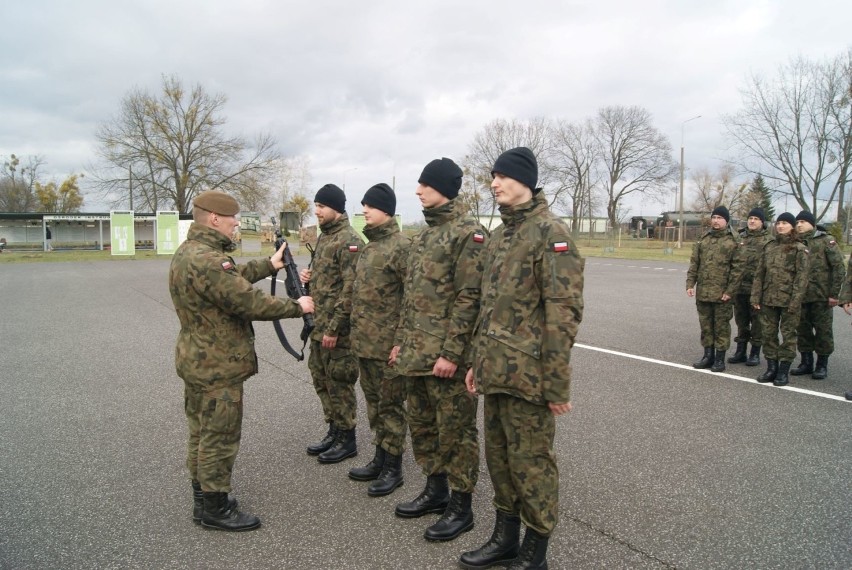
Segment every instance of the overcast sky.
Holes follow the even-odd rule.
[[[793,56],[834,57],[849,46],[852,4],[836,0],[570,1],[441,0],[399,1],[274,1],[78,0],[74,2],[30,0],[4,6],[0,36],[0,155],[41,155],[47,162],[44,173],[58,178],[84,169],[91,159],[96,126],[117,113],[121,99],[135,86],[157,92],[163,74],[179,76],[187,86],[199,83],[210,93],[225,93],[228,132],[249,136],[270,130],[285,155],[309,155],[315,189],[330,181],[346,188],[348,213],[360,212],[360,198],[370,185],[395,178],[400,212],[407,221],[422,218],[414,190],[421,168],[431,159],[447,155],[460,163],[476,132],[493,119],[525,119],[539,115],[581,121],[607,105],[641,105],[652,112],[656,124],[679,154],[682,121],[701,114],[685,126],[686,166],[714,168],[727,152],[719,117],[740,108],[739,90],[750,73],[772,74]],[[651,215],[674,207],[674,192],[665,203],[633,201],[630,213]],[[89,196],[86,211],[108,209]]]

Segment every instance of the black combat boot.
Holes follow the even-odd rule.
[[[778,371],[778,361],[776,360],[767,359],[767,367],[766,371],[757,378],[757,382],[762,383],[766,383],[774,381],[777,375]]]
[[[773,381],[773,385],[778,386],[786,386],[789,382],[789,375],[791,363],[789,362],[779,362],[778,364],[777,375]]]
[[[204,495],[201,487],[199,481],[192,481],[193,497],[193,522],[196,524],[201,524],[204,508]],[[236,509],[238,505],[236,499],[229,497],[228,500],[228,504],[231,509]]]
[[[399,503],[395,509],[395,514],[400,517],[405,518],[416,518],[431,513],[443,513],[446,509],[449,502],[449,492],[447,478],[446,474],[437,474],[428,476],[425,488],[415,499],[409,502]]]
[[[814,365],[813,352],[801,352],[801,360],[798,367],[790,371],[790,375],[796,376],[810,374],[814,372]]]
[[[547,570],[548,566],[546,560],[546,556],[549,538],[541,535],[536,532],[531,528],[527,528],[525,534],[523,543],[520,550],[518,558],[508,566],[508,570]]]
[[[329,424],[329,428],[327,434],[318,442],[307,447],[307,453],[310,455],[318,455],[328,450],[333,444],[336,438],[337,428],[333,422]]]
[[[402,455],[394,455],[386,452],[384,459],[384,464],[381,472],[375,481],[369,485],[367,492],[369,496],[384,496],[390,494],[397,488],[403,484],[403,479],[401,465],[402,459]]]
[[[472,507],[472,493],[466,492],[452,491],[449,503],[442,517],[425,531],[424,536],[429,541],[446,541],[453,540],[461,534],[472,529],[474,525]]]
[[[358,481],[371,481],[376,479],[381,472],[385,461],[385,451],[382,447],[377,445],[375,454],[373,458],[368,464],[363,467],[354,467],[350,469],[348,474],[351,479]]]
[[[822,380],[827,378],[827,366],[829,355],[817,355],[817,359],[812,376],[812,378],[818,380]]]
[[[713,372],[723,372],[726,368],[725,361],[725,357],[726,351],[717,349],[715,351],[715,358],[713,364],[710,369]]]
[[[700,369],[705,369],[709,368],[713,365],[714,361],[714,347],[704,347],[704,355],[701,360],[692,364],[693,368]]]
[[[758,366],[760,363],[760,355],[761,347],[752,344],[751,351],[746,362],[746,366]]]
[[[726,361],[729,363],[743,363],[747,361],[747,342],[737,342],[736,352]]]
[[[338,429],[336,439],[333,445],[327,450],[318,455],[318,461],[323,464],[329,464],[338,463],[349,457],[353,457],[357,455],[357,450],[355,428],[347,430]]]
[[[230,507],[227,493],[221,492],[203,492],[204,507],[201,522],[202,526],[228,531],[242,531],[251,530],[259,527],[261,523],[260,519],[256,516],[240,512],[238,509]]]
[[[459,564],[462,568],[471,569],[481,569],[488,568],[494,565],[513,561],[517,558],[519,550],[520,518],[516,515],[511,515],[498,510],[496,513],[495,526],[490,540],[477,550],[465,552],[460,557]]]

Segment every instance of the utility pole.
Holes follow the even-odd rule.
[[[701,115],[698,115],[682,122],[681,127],[682,133],[680,153],[680,202],[679,215],[678,248],[683,248],[684,229],[685,225],[684,220],[684,206],[683,202],[684,198],[684,129],[686,123],[701,117]]]

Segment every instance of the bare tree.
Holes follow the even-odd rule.
[[[550,135],[549,120],[540,117],[524,121],[514,120],[508,121],[500,119],[491,122],[478,132],[470,146],[464,160],[465,174],[471,177],[471,184],[462,188],[462,199],[468,202],[474,215],[489,213],[495,215],[497,208],[490,186],[492,180],[491,169],[499,155],[512,148],[523,146],[530,148],[536,156],[539,166],[539,186],[544,187],[549,183],[551,171],[549,167],[548,156],[550,148]]]
[[[743,207],[746,214],[750,208],[745,206],[748,201],[749,183],[736,182],[736,168],[731,164],[727,163],[721,165],[715,173],[708,168],[699,168],[693,176],[693,181],[697,189],[697,195],[692,204],[692,209],[701,212],[709,212],[718,206],[725,205],[731,213],[741,218],[743,214]]]
[[[672,148],[669,140],[653,126],[651,113],[642,107],[611,106],[599,110],[593,122],[593,136],[603,167],[603,183],[607,198],[607,215],[613,228],[618,226],[619,204],[625,196],[635,193],[657,196],[666,191],[676,172],[677,166],[672,157]]]
[[[312,201],[309,197],[311,189],[312,177],[310,167],[310,160],[308,156],[301,155],[293,157],[289,157],[281,161],[276,178],[276,184],[280,189],[277,195],[274,210],[297,212],[299,216],[299,224],[302,228],[306,220],[310,219]]]
[[[221,114],[226,101],[225,95],[209,95],[199,84],[187,93],[178,77],[164,77],[161,94],[157,97],[136,88],[122,101],[118,116],[103,124],[96,133],[101,163],[92,169],[94,182],[107,200],[114,204],[129,203],[137,208],[156,210],[167,204],[182,212],[189,211],[193,197],[204,189],[217,188],[234,194],[244,203],[261,204],[269,190],[268,179],[279,156],[273,138],[269,135],[258,135],[251,144],[240,137],[229,137],[224,132],[225,120]]]
[[[30,212],[39,206],[35,191],[39,176],[39,171],[46,161],[40,156],[29,156],[25,165],[21,163],[21,158],[12,153],[8,160],[4,161],[2,171],[0,175],[0,211],[7,212]]]
[[[593,211],[593,191],[599,181],[599,161],[598,148],[593,137],[591,121],[580,124],[559,120],[552,128],[552,145],[550,151],[549,162],[553,184],[558,189],[553,195],[553,200],[560,210],[570,212],[572,231],[574,239],[578,237],[581,219],[585,216],[591,218]]]
[[[767,180],[775,182],[780,191],[794,197],[802,209],[811,210],[819,221],[849,180],[852,152],[852,49],[844,55],[821,62],[815,62],[799,57],[780,68],[777,77],[770,80],[754,75],[742,90],[743,108],[736,114],[723,117],[723,125],[744,157],[736,162],[752,174],[762,174]]]

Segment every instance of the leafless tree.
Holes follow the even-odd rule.
[[[591,218],[594,207],[593,199],[599,180],[599,159],[598,148],[593,137],[591,121],[580,124],[559,120],[553,125],[551,137],[552,142],[549,159],[551,173],[552,185],[558,188],[552,198],[554,202],[560,205],[559,209],[570,213],[573,238],[578,238],[581,219],[585,216]]]
[[[634,193],[658,196],[667,191],[678,167],[672,157],[672,148],[669,140],[653,126],[651,113],[642,107],[611,106],[599,110],[593,122],[593,137],[601,160],[603,172],[602,182],[607,198],[607,215],[613,228],[618,226],[619,204],[625,196]]]
[[[303,227],[305,223],[311,216],[312,197],[310,186],[312,182],[311,168],[309,156],[301,156],[290,157],[282,161],[276,177],[276,185],[280,188],[275,205],[275,211],[286,211],[297,212],[299,216],[299,226]]]
[[[722,117],[727,133],[743,156],[734,161],[752,174],[760,174],[776,186],[776,190],[794,197],[801,208],[812,211],[817,220],[821,220],[839,194],[842,208],[842,192],[849,179],[852,159],[852,49],[845,54],[819,63],[799,56],[780,68],[777,76],[770,80],[754,74],[742,90],[743,108],[736,114]]]
[[[0,211],[7,212],[30,212],[35,210],[39,203],[35,192],[39,177],[39,171],[45,162],[41,156],[31,156],[27,158],[26,164],[22,164],[20,157],[12,154],[4,161],[2,172],[0,172]]]
[[[737,181],[736,169],[731,163],[726,163],[719,166],[718,170],[714,172],[707,168],[699,168],[692,177],[697,190],[697,195],[692,204],[692,209],[701,212],[709,212],[718,206],[725,205],[733,215],[742,218],[744,207],[746,215],[750,207],[746,207],[749,195],[749,183]]]
[[[164,77],[161,94],[157,97],[139,89],[132,90],[122,101],[118,116],[103,124],[96,133],[100,163],[92,168],[95,187],[100,189],[106,199],[115,205],[131,203],[137,209],[157,210],[169,205],[182,212],[189,211],[193,197],[203,190],[217,188],[233,194],[244,203],[258,205],[265,201],[270,190],[269,178],[279,157],[274,140],[270,135],[258,135],[251,144],[241,137],[225,135],[224,129],[226,121],[221,114],[227,98],[223,95],[210,95],[199,84],[187,93],[178,77]]]

